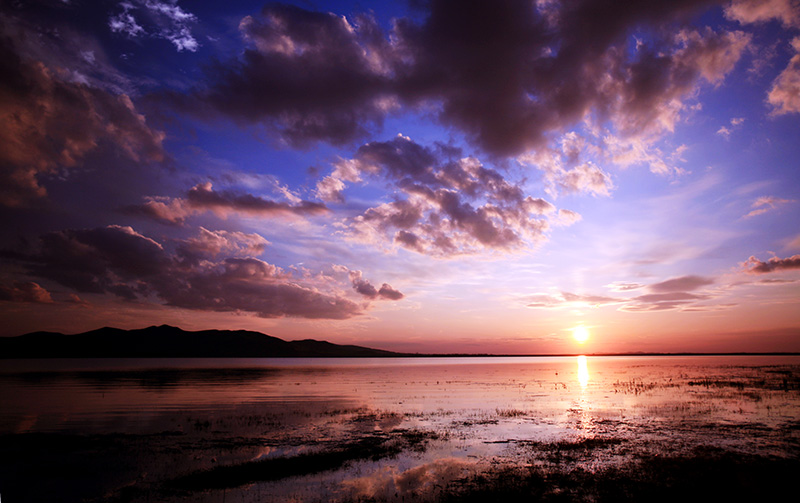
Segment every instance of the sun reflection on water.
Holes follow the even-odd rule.
[[[589,373],[586,356],[582,355],[577,357],[578,370],[577,373],[579,383],[581,388],[585,388],[588,384],[590,378]]]

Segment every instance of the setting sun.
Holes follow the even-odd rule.
[[[573,336],[576,341],[581,344],[585,342],[589,339],[590,335],[588,329],[583,326],[578,326],[572,329]]]

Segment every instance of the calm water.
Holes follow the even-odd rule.
[[[709,445],[739,453],[797,459],[800,421],[800,357],[715,356],[711,357],[572,357],[516,358],[128,360],[21,360],[0,362],[0,435],[23,445],[18,447],[34,464],[39,456],[50,456],[41,439],[77,438],[88,444],[106,442],[119,458],[110,465],[101,448],[83,452],[80,442],[64,452],[61,462],[68,464],[72,455],[96,460],[100,475],[77,483],[76,489],[112,496],[127,487],[149,488],[131,499],[145,499],[166,479],[224,465],[311,455],[331,449],[341,451],[368,437],[393,446],[391,455],[357,457],[331,469],[223,489],[228,497],[248,501],[307,501],[367,498],[392,499],[431,493],[432,488],[498,464],[531,464],[551,462],[532,451],[532,446],[603,440],[602,446],[573,461],[586,471],[628,462],[639,452],[675,453]],[[0,475],[0,493],[5,497],[11,477],[30,477],[23,467],[9,465],[4,458]],[[208,487],[194,496],[215,502],[219,491]],[[41,488],[30,488],[34,497]]]

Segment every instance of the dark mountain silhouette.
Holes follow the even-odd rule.
[[[87,358],[104,357],[133,358],[156,357],[341,357],[369,357],[402,356],[404,354],[350,345],[339,345],[323,341],[311,340],[287,341],[258,332],[240,330],[236,331],[224,330],[186,331],[169,325],[160,325],[142,329],[128,330],[108,327],[73,335],[50,332],[35,332],[15,337],[0,338],[0,358]]]

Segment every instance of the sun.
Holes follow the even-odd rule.
[[[581,325],[573,328],[572,331],[574,339],[579,343],[582,344],[588,340],[590,336],[588,329],[584,326]]]

